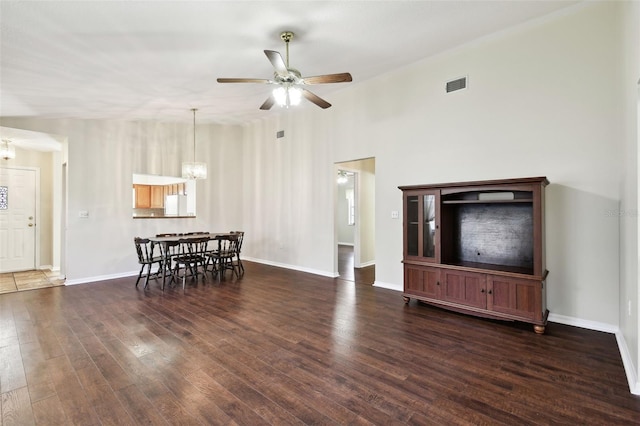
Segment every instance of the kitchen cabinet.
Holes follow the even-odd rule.
[[[135,208],[151,208],[151,189],[150,185],[134,184],[135,196]]]
[[[164,208],[164,199],[165,201],[164,192],[164,186],[156,185],[150,185],[151,196],[150,203],[150,208]]]
[[[154,185],[134,184],[135,198],[135,203],[134,208],[145,209],[160,209],[164,208],[165,190],[165,186],[161,185]]]

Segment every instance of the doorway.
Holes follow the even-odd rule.
[[[0,273],[30,270],[35,269],[37,262],[36,255],[37,233],[36,221],[39,196],[39,170],[34,168],[2,167],[0,171],[0,234],[2,238],[0,245]]]
[[[335,249],[334,266],[335,274],[343,279],[352,280],[357,279],[362,268],[368,268],[371,276],[375,263],[375,158],[370,158],[337,163],[334,165],[336,194],[334,207],[335,227]]]
[[[15,147],[15,158],[3,161],[0,168],[24,170],[28,170],[35,174],[35,213],[20,213],[21,218],[17,217],[15,219],[32,231],[20,232],[12,232],[11,236],[7,231],[3,231],[0,241],[0,270],[4,272],[15,271],[40,270],[51,276],[59,274],[61,260],[61,241],[64,241],[64,232],[61,203],[62,197],[62,178],[61,167],[66,154],[67,138],[59,135],[50,134],[8,127],[0,126],[0,133],[3,139],[8,139]],[[24,254],[30,261],[20,264],[10,260],[5,261],[5,254],[19,246],[25,253],[32,248],[24,242],[33,242],[34,255]],[[7,214],[15,207],[19,196],[18,191],[8,188],[8,203]],[[8,186],[9,176],[3,174],[0,186]],[[20,287],[25,276],[22,272],[15,283]],[[15,226],[20,229],[20,223],[16,223]]]

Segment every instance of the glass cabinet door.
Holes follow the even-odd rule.
[[[406,201],[406,241],[407,246],[406,248],[408,256],[419,256],[419,238],[420,234],[419,227],[420,222],[419,215],[419,196],[415,195],[411,196],[407,196]]]
[[[436,227],[435,223],[436,207],[435,194],[427,194],[422,196],[423,204],[423,215],[422,213],[423,225],[422,231],[423,237],[423,246],[422,257],[435,258],[435,235]]]
[[[438,231],[439,196],[438,191],[422,191],[419,193],[406,193],[404,206],[405,210],[404,218],[405,242],[405,256],[424,261],[437,261],[438,256],[437,229]]]

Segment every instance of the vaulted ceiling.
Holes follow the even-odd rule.
[[[270,93],[270,86],[258,84],[218,84],[216,77],[273,78],[273,69],[262,50],[286,51],[279,35],[285,29],[296,33],[290,45],[291,65],[306,76],[350,71],[354,82],[313,86],[313,92],[331,102],[331,93],[479,38],[574,5],[576,1],[251,1],[1,1],[0,6],[0,117],[31,116],[58,118],[191,121],[190,108],[198,108],[198,122],[240,123],[278,113],[278,107],[264,112],[258,108]],[[303,108],[318,108],[306,101]]]

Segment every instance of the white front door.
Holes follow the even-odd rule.
[[[36,170],[5,168],[0,168],[0,272],[8,272],[35,269],[36,183]]]

